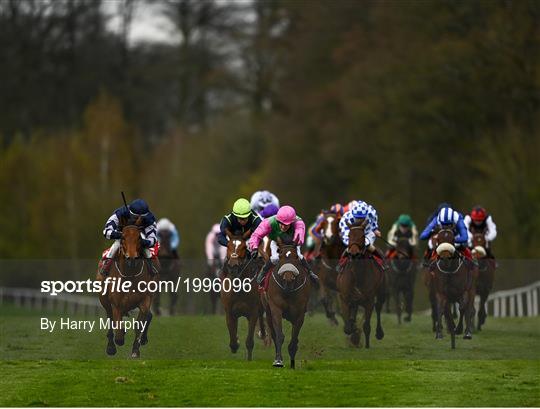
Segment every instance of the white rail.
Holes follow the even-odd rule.
[[[522,287],[509,290],[504,290],[495,292],[489,295],[487,303],[488,307],[488,312],[492,311],[494,317],[519,317],[528,316],[526,317],[537,316],[540,314],[538,301],[540,289],[540,280],[527,286]]]
[[[31,309],[66,312],[73,314],[76,313],[100,315],[102,307],[97,297],[84,296],[68,294],[61,294],[54,296],[44,293],[37,289],[8,287],[0,287],[0,305],[7,301],[13,302],[15,306]]]

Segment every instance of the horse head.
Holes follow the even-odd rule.
[[[367,219],[363,219],[365,220],[354,223],[347,223],[350,230],[349,235],[349,244],[347,248],[348,253],[353,257],[358,257],[364,254],[366,249],[365,240],[365,229],[367,226]]]
[[[285,290],[290,290],[294,289],[296,280],[300,274],[300,262],[296,245],[291,239],[290,241],[286,236],[285,239],[279,238],[277,239],[279,259],[278,265],[276,266],[277,276],[283,281]]]
[[[486,241],[485,237],[483,233],[474,233],[472,239],[473,248],[472,253],[473,257],[477,259],[485,258],[487,254],[486,247]]]
[[[336,213],[332,212],[323,212],[324,219],[321,224],[323,235],[323,240],[324,244],[329,245],[333,244],[338,238],[338,217]]]
[[[229,267],[237,268],[242,265],[245,261],[247,257],[247,245],[246,241],[250,233],[250,229],[242,235],[234,235],[230,230],[226,230],[226,234],[229,240],[227,245],[227,249],[226,262]]]
[[[124,256],[127,269],[131,270],[137,267],[137,261],[140,261],[142,250],[141,240],[142,224],[142,218],[140,217],[134,220],[128,220],[122,229],[122,235],[120,251],[119,253]]]
[[[437,254],[440,258],[445,259],[452,258],[456,252],[456,249],[454,245],[454,240],[455,236],[453,231],[451,229],[443,228],[433,237],[433,243]]]

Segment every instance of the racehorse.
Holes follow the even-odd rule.
[[[241,317],[246,317],[248,321],[248,332],[245,344],[247,349],[247,359],[251,361],[254,344],[254,334],[257,321],[260,323],[260,336],[266,341],[266,334],[263,315],[263,309],[256,284],[254,279],[261,264],[260,259],[251,259],[247,257],[247,249],[246,240],[251,231],[246,232],[243,236],[236,236],[227,231],[226,234],[229,239],[227,249],[227,254],[223,270],[221,296],[221,301],[225,311],[226,321],[230,337],[230,345],[231,352],[236,353],[239,347],[237,332],[238,328],[238,319]],[[239,279],[243,281],[249,279],[251,283],[250,290],[245,292],[242,285],[242,291],[235,291],[232,285],[225,285],[225,279],[231,284],[233,279]]]
[[[395,248],[389,252],[390,270],[388,274],[388,283],[396,304],[396,312],[399,325],[402,322],[401,317],[402,313],[401,294],[404,298],[405,308],[407,315],[404,319],[406,322],[410,322],[412,317],[415,278],[416,276],[416,263],[414,259],[414,247],[410,245],[408,237],[401,237],[397,239]]]
[[[353,223],[348,225],[350,229],[349,238],[349,244],[347,248],[347,261],[337,279],[337,285],[344,324],[344,333],[350,336],[351,343],[355,346],[360,346],[360,334],[356,326],[356,316],[360,305],[364,308],[364,318],[363,329],[365,337],[365,347],[370,348],[371,318],[374,306],[377,318],[376,337],[379,341],[385,336],[381,323],[381,312],[385,299],[385,276],[377,261],[367,254],[368,249],[365,244],[365,229],[368,221]]]
[[[321,224],[322,240],[320,244],[320,248],[315,251],[316,255],[320,254],[320,258],[315,258],[315,266],[319,280],[319,296],[325,310],[326,315],[331,325],[338,325],[333,306],[333,302],[337,291],[337,285],[336,283],[338,274],[336,269],[339,259],[345,248],[340,239],[338,229],[338,218],[336,213],[328,212],[324,212],[324,219]]]
[[[122,232],[121,245],[114,258],[114,263],[111,269],[109,276],[123,282],[131,281],[131,290],[127,292],[117,291],[117,288],[107,288],[106,293],[99,296],[100,302],[106,311],[108,320],[112,324],[107,333],[108,342],[106,352],[110,355],[117,353],[115,344],[119,346],[123,345],[125,332],[120,325],[122,318],[135,308],[140,308],[137,320],[139,324],[146,324],[143,331],[135,328],[135,339],[133,343],[131,357],[136,358],[140,357],[140,346],[148,343],[147,333],[152,319],[151,307],[154,294],[150,291],[140,292],[138,286],[140,282],[146,282],[146,287],[150,281],[159,281],[159,274],[151,275],[151,267],[144,257],[141,242],[142,220],[139,216],[135,221],[121,220]],[[104,277],[98,273],[96,280],[104,281]],[[112,327],[117,328],[113,331]]]
[[[308,273],[301,264],[297,252],[297,244],[288,241],[285,243],[278,238],[278,244],[279,262],[266,277],[267,289],[261,295],[261,299],[266,312],[267,321],[275,347],[275,359],[273,363],[273,367],[283,367],[282,346],[284,342],[284,336],[282,328],[282,319],[284,318],[292,324],[291,338],[288,348],[290,359],[290,367],[295,369],[295,358],[298,347],[298,337],[304,321],[310,294],[310,281],[308,277]],[[267,257],[265,252],[262,257]]]
[[[180,261],[173,251],[171,244],[172,233],[167,230],[158,231],[158,237],[160,244],[158,254],[161,268],[160,273],[160,278],[176,282],[180,274]],[[170,315],[174,315],[176,303],[179,295],[173,291],[170,294],[170,304],[169,309]],[[154,299],[154,310],[159,315],[161,314],[160,301],[160,292],[156,292]]]
[[[430,272],[433,277],[433,284],[437,301],[437,314],[436,339],[442,339],[442,316],[445,316],[447,328],[451,335],[451,347],[455,350],[455,340],[456,330],[454,320],[451,311],[451,303],[459,303],[460,315],[465,318],[465,327],[464,339],[472,339],[472,323],[474,315],[474,302],[476,281],[478,273],[476,267],[461,254],[454,246],[454,232],[450,229],[442,229],[432,238],[437,257],[431,265]]]
[[[494,280],[494,275],[496,267],[496,261],[492,258],[488,257],[485,237],[484,233],[474,233],[472,239],[473,248],[472,251],[472,256],[478,261],[478,279],[476,289],[477,294],[480,296],[480,300],[478,316],[477,330],[481,330],[482,325],[484,325],[487,315],[485,303],[493,286]]]

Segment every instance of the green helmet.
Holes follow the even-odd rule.
[[[401,214],[398,219],[398,224],[401,225],[408,226],[408,227],[412,226],[413,222],[411,217],[407,214]]]
[[[239,198],[241,199],[236,200],[233,206],[233,213],[236,217],[241,218],[246,218],[250,215],[251,211],[251,207],[250,203],[247,199],[243,198]]]

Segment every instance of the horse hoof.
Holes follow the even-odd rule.
[[[443,334],[441,333],[437,333],[435,337],[435,339],[443,339]]]
[[[360,345],[360,334],[356,332],[356,333],[351,334],[350,339],[351,344],[355,347],[359,347]]]
[[[113,345],[109,345],[106,350],[106,353],[111,356],[116,354],[117,350],[114,344]]]
[[[290,368],[293,369],[295,369],[295,360],[291,360],[290,364]]]
[[[140,352],[138,351],[133,351],[131,355],[132,358],[139,358],[140,356]]]
[[[115,339],[115,341],[116,345],[121,346],[123,346],[125,342],[124,339]]]
[[[405,317],[404,320],[406,322],[411,322],[411,317]]]
[[[231,351],[233,354],[237,352],[239,348],[239,345],[233,345],[231,346],[230,347]]]
[[[331,326],[335,326],[337,327],[339,325],[338,320],[334,317],[332,317],[328,319],[329,323]]]
[[[470,340],[472,339],[472,334],[468,333],[466,333],[463,337],[463,339]]]
[[[384,337],[384,332],[381,328],[380,332],[378,329],[376,332],[376,339],[378,340],[382,340]]]
[[[284,365],[283,366],[283,361],[278,359],[275,359],[273,363],[273,367],[283,367]]]

